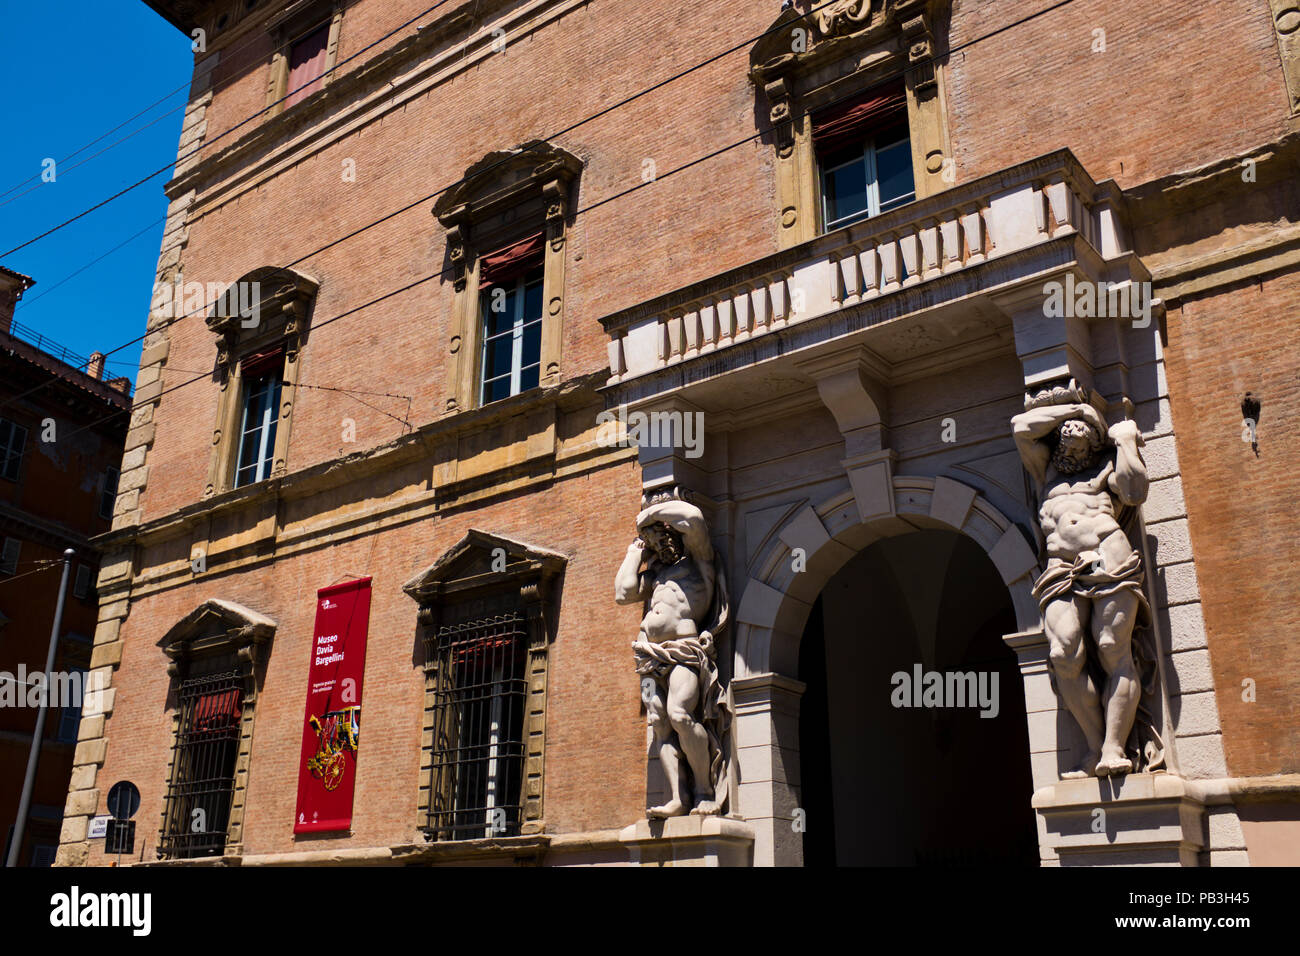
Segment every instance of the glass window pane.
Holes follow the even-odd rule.
[[[513,335],[507,334],[489,341],[486,348],[483,374],[486,379],[494,379],[504,375],[508,376],[511,370],[511,361],[513,349]]]
[[[910,144],[905,140],[880,150],[876,157],[881,210],[893,207],[911,199],[915,191],[912,167]]]
[[[524,295],[524,306],[523,317],[525,321],[541,319],[543,310],[543,283],[539,277],[526,285]]]
[[[542,324],[539,320],[525,326],[523,330],[523,339],[521,365],[526,366],[538,363],[540,359],[541,333]]]
[[[485,383],[483,400],[484,404],[510,397],[510,376],[508,375]]]
[[[855,161],[827,172],[824,178],[824,185],[826,200],[826,216],[828,225],[845,218],[865,212],[868,208],[866,172],[865,164],[860,157]]]
[[[511,328],[515,320],[516,301],[517,295],[514,287],[496,286],[484,292],[482,299],[482,307],[487,335],[491,337]]]
[[[534,365],[524,369],[521,374],[521,391],[531,389],[537,387],[539,383],[539,373],[540,365]]]

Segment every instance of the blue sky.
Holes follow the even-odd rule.
[[[83,357],[95,350],[106,352],[144,333],[167,202],[162,189],[171,176],[193,62],[189,39],[140,0],[57,0],[48,4],[0,0],[0,88],[3,92],[4,133],[0,150],[0,255],[165,166],[168,170],[73,224],[21,250],[0,257],[0,264],[37,279],[18,306],[15,319]],[[135,377],[139,343],[110,356],[106,375]],[[42,182],[43,160],[55,159],[55,181]],[[78,153],[86,145],[130,119],[127,125]],[[95,153],[133,133],[137,134],[94,157]]]

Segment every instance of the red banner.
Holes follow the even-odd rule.
[[[318,593],[316,620],[313,636],[299,772],[295,833],[346,830],[350,829],[360,732],[360,717],[371,592],[369,577],[323,588]]]

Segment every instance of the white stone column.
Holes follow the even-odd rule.
[[[799,703],[806,686],[802,681],[779,674],[766,672],[733,679],[730,686],[735,716],[733,738],[735,743],[736,805],[733,809],[755,830],[754,859],[754,866],[802,866],[802,830],[795,828],[801,801],[799,766]]]

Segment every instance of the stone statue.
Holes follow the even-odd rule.
[[[1026,468],[1038,486],[1047,565],[1034,587],[1049,644],[1051,668],[1060,697],[1083,731],[1088,750],[1080,766],[1063,774],[1064,778],[1127,774],[1135,769],[1125,747],[1138,711],[1142,690],[1132,642],[1134,626],[1149,623],[1150,609],[1144,593],[1142,562],[1119,523],[1123,507],[1139,506],[1146,499],[1149,482],[1140,449],[1144,442],[1125,398],[1126,419],[1108,428],[1102,415],[1103,399],[1071,381],[1068,387],[1054,387],[1026,397],[1026,410],[1012,419],[1015,441]],[[1089,648],[1094,649],[1100,670],[1089,666]],[[1092,673],[1104,674],[1100,695]]]
[[[728,621],[728,597],[720,559],[713,551],[703,513],[674,491],[652,496],[636,519],[638,535],[629,547],[615,580],[615,600],[620,604],[644,603],[647,607],[633,651],[647,709],[649,757],[659,756],[670,793],[666,803],[646,809],[648,818],[721,813],[727,796],[725,748],[731,718],[716,666],[716,639]]]

